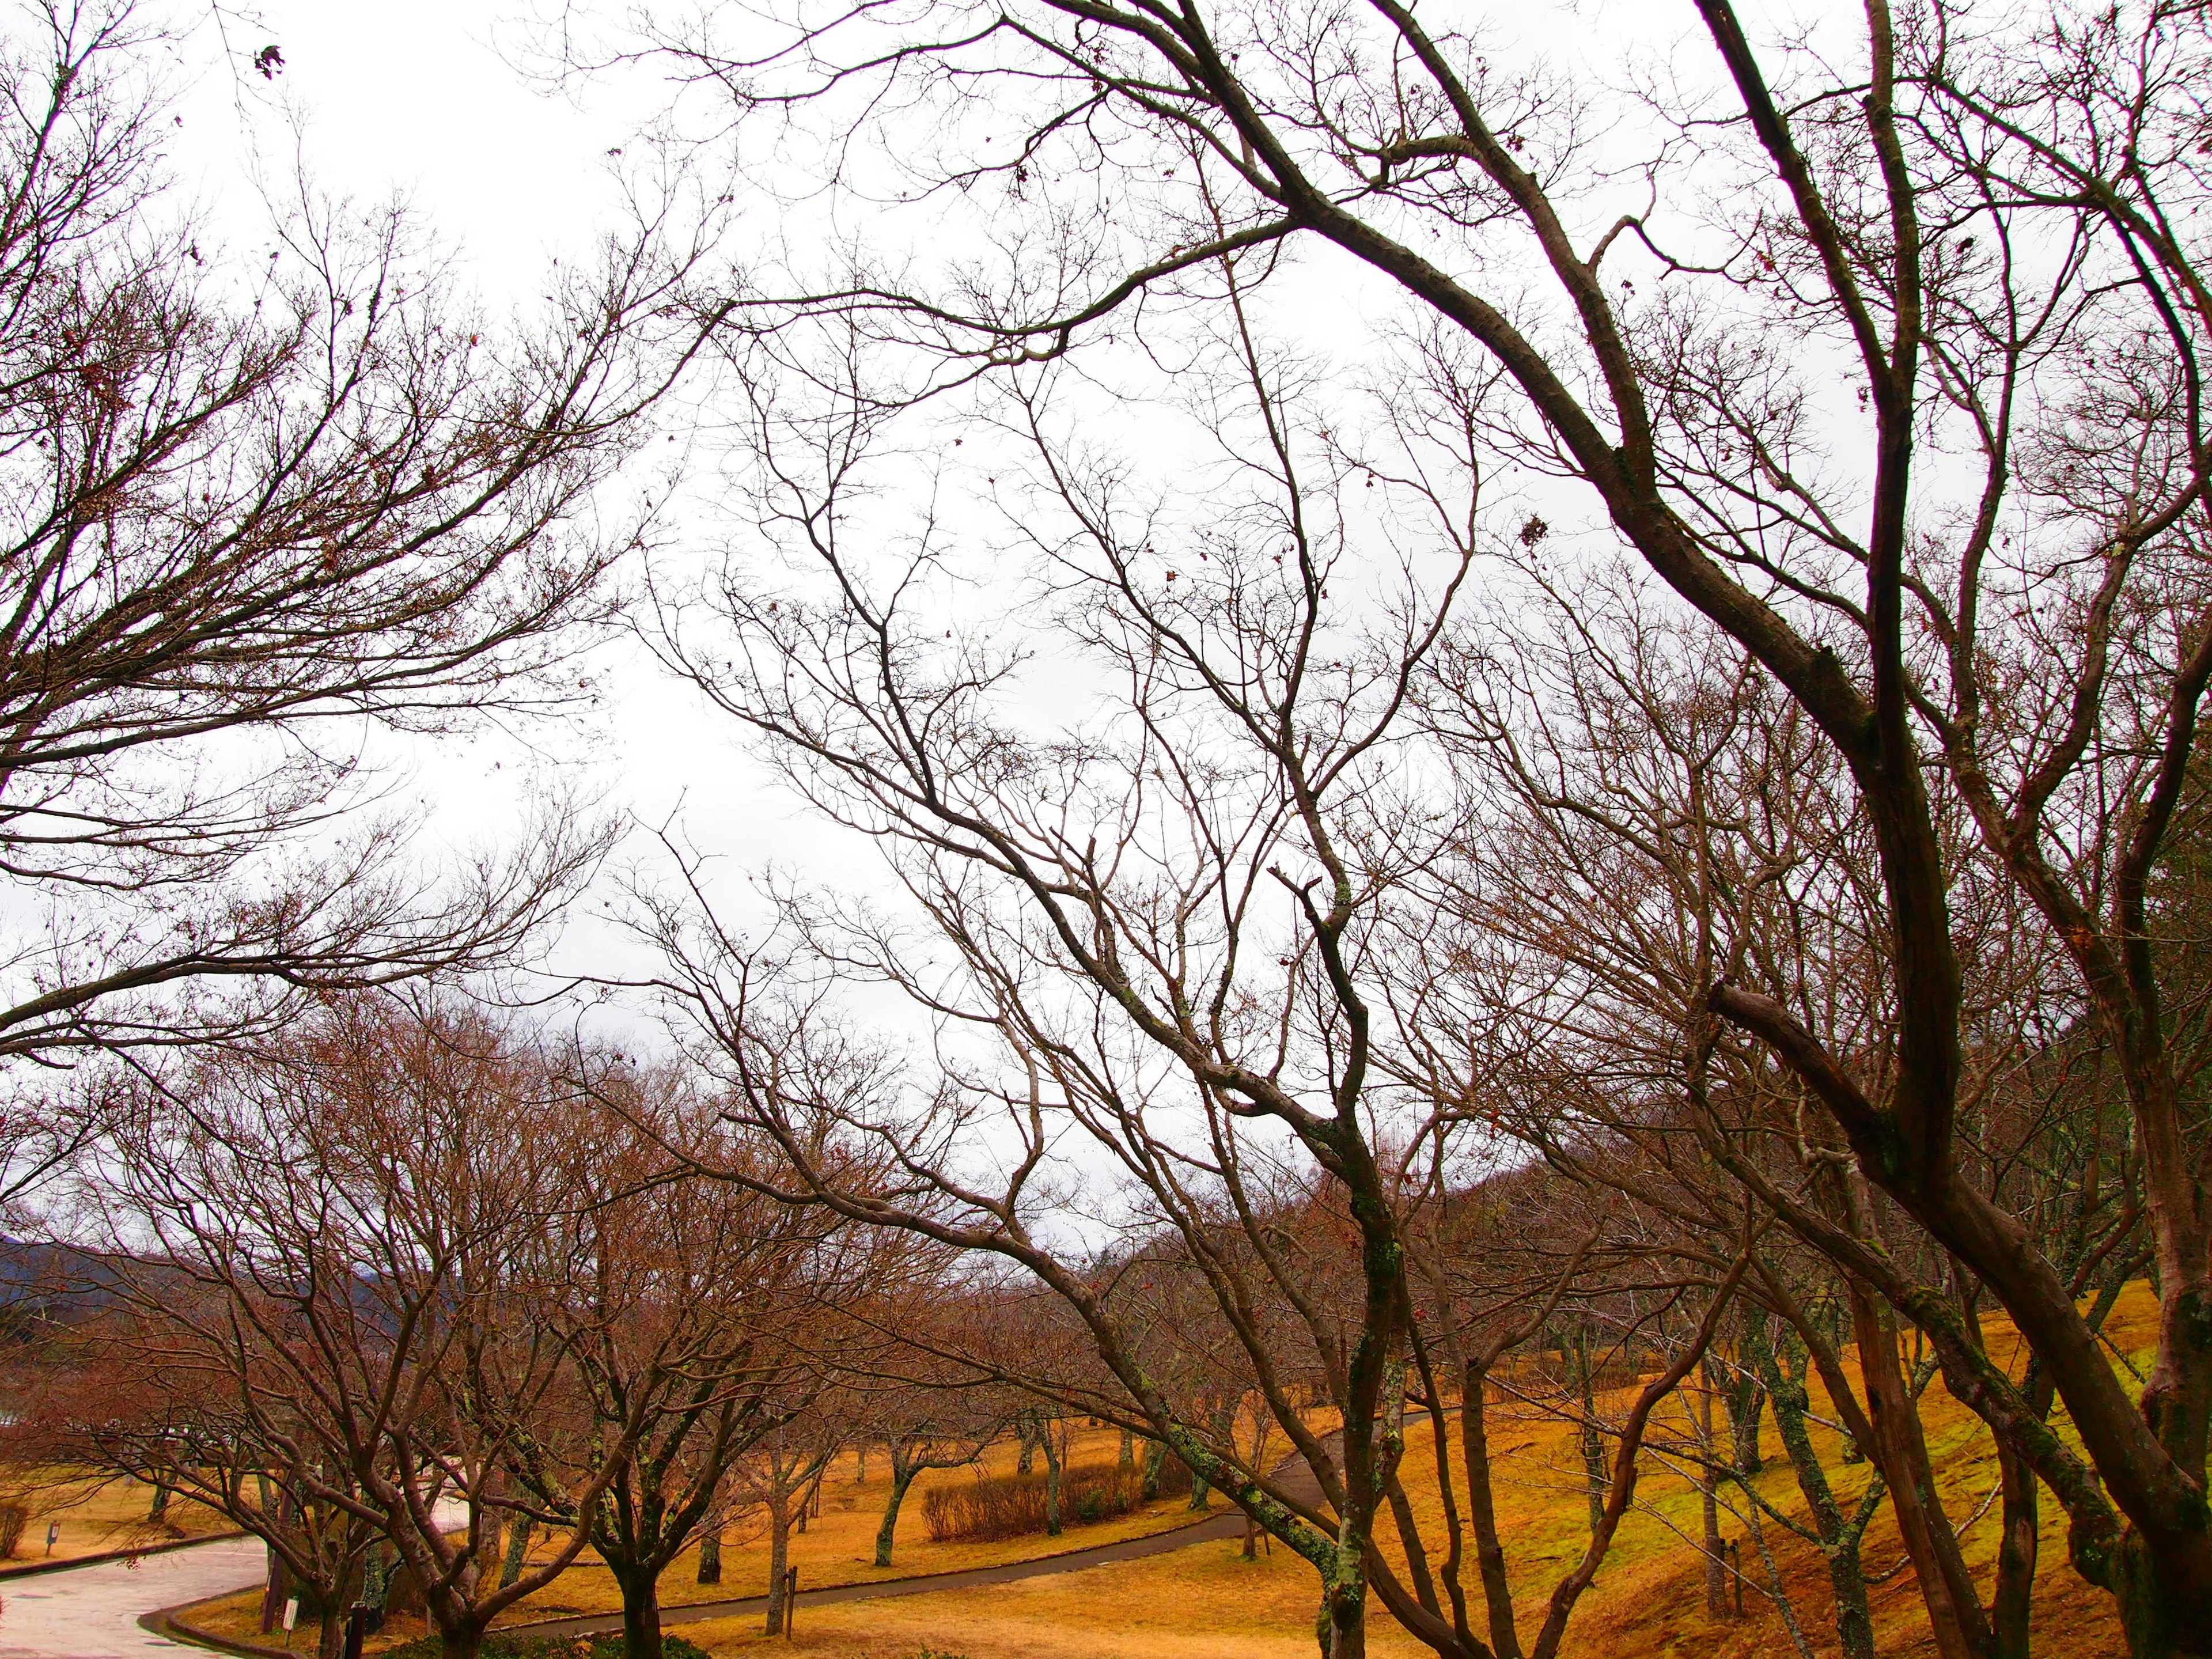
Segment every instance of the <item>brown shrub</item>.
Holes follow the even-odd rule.
[[[0,1503],[0,1559],[14,1559],[30,1518],[28,1509],[21,1503]]]
[[[971,1482],[939,1486],[925,1495],[925,1517],[932,1541],[990,1541],[1043,1533],[1047,1529],[1045,1474],[978,1477]],[[1060,1497],[1063,1523],[1070,1526],[1110,1519],[1139,1507],[1143,1501],[1139,1473],[1111,1468],[1071,1469],[1063,1475]]]

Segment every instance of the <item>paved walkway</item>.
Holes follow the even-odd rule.
[[[0,1659],[134,1659],[152,1650],[203,1652],[142,1629],[136,1621],[145,1613],[253,1585],[264,1571],[265,1551],[259,1540],[225,1539],[142,1558],[134,1562],[109,1562],[0,1581]]]

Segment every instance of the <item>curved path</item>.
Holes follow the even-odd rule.
[[[133,1659],[155,1650],[183,1651],[185,1645],[139,1627],[138,1619],[149,1611],[231,1592],[258,1583],[264,1570],[265,1547],[256,1539],[232,1537],[123,1561],[109,1561],[0,1581],[0,1659]]]

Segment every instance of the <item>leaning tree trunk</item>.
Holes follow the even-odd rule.
[[[892,1554],[898,1517],[902,1501],[915,1477],[915,1471],[902,1471],[895,1458],[891,1488],[876,1539],[874,1565],[887,1568],[892,1565]]]
[[[1773,1405],[1776,1425],[1819,1536],[1833,1592],[1837,1634],[1843,1659],[1875,1659],[1875,1646],[1869,1598],[1857,1535],[1848,1536],[1844,1516],[1809,1436],[1807,1413],[1810,1405],[1803,1382],[1786,1373],[1771,1352],[1761,1358],[1767,1394]]]

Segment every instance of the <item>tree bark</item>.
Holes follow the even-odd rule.
[[[913,1472],[900,1473],[895,1460],[891,1488],[876,1539],[874,1565],[879,1567],[891,1567],[896,1529],[901,1505],[915,1476]]]
[[[623,1596],[623,1623],[625,1659],[662,1659],[662,1638],[657,1572],[650,1569],[623,1576],[618,1579]]]
[[[527,1559],[530,1540],[534,1527],[529,1516],[516,1515],[512,1522],[499,1582],[502,1589],[513,1584],[520,1577]]]
[[[1521,1649],[1503,1547],[1497,1524],[1486,1433],[1486,1373],[1472,1362],[1466,1369],[1462,1392],[1462,1453],[1468,1478],[1468,1508],[1475,1540],[1478,1571],[1484,1594],[1492,1648],[1498,1659],[1521,1659]]]
[[[783,1633],[787,1620],[786,1596],[791,1517],[789,1497],[779,1494],[769,1500],[770,1534],[769,1577],[765,1633],[772,1637]],[[889,1565],[887,1534],[879,1534],[878,1544],[878,1565]],[[886,1515],[887,1524],[895,1523],[895,1515]]]
[[[1046,1483],[1046,1528],[1048,1537],[1059,1537],[1064,1530],[1061,1506],[1063,1465],[1054,1438],[1054,1425],[1047,1421],[1040,1439],[1047,1467]]]
[[[1723,1545],[1719,1525],[1717,1488],[1720,1474],[1717,1464],[1718,1448],[1713,1432],[1712,1393],[1715,1376],[1709,1366],[1705,1377],[1706,1387],[1699,1391],[1697,1406],[1700,1444],[1704,1458],[1697,1477],[1700,1502],[1705,1559],[1704,1568],[1706,1613],[1715,1621],[1725,1620],[1729,1613],[1728,1585]]]
[[[1809,1403],[1802,1383],[1788,1376],[1771,1351],[1763,1357],[1767,1395],[1772,1403],[1777,1428],[1819,1536],[1832,1587],[1838,1644],[1844,1659],[1875,1659],[1874,1637],[1858,1536],[1851,1534],[1809,1435],[1806,1412]],[[1843,1437],[1846,1448],[1852,1444],[1848,1433]]]

